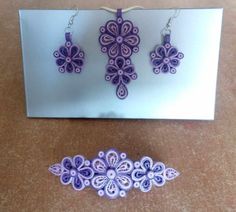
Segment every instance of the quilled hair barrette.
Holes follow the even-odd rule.
[[[99,196],[104,196],[110,199],[115,199],[119,197],[125,197],[128,191],[133,188],[137,188],[144,192],[149,192],[153,186],[161,187],[168,181],[172,180],[178,176],[179,176],[179,172],[172,168],[166,166],[161,162],[154,162],[151,157],[145,156],[138,161],[133,162],[132,160],[128,159],[126,153],[120,153],[113,149],[111,149],[105,152],[101,150],[93,160],[87,160],[81,155],[77,155],[72,158],[70,157],[64,157],[60,163],[57,163],[49,167],[49,171],[53,174],[60,177],[60,180],[63,185],[67,185],[71,184],[74,189],[80,191],[89,186],[94,188]]]

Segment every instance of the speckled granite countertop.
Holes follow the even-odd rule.
[[[236,70],[236,24],[236,4],[234,0],[217,1],[206,0],[150,1],[123,1],[119,4],[111,1],[48,1],[44,0],[22,1],[9,0],[0,2],[0,45],[1,51],[0,68],[1,72],[0,83],[0,159],[0,211],[139,211],[236,211],[236,129]],[[68,119],[26,119],[21,54],[18,21],[18,8],[69,8],[75,5],[82,8],[97,8],[102,5],[113,7],[127,7],[135,4],[142,5],[147,8],[154,7],[158,8],[183,7],[224,7],[223,30],[220,57],[216,106],[216,121],[182,121],[138,120],[90,120]],[[89,189],[81,192],[74,192],[70,186],[64,187],[60,185],[58,180],[48,172],[48,166],[54,162],[61,160],[63,156],[81,153],[90,158],[94,157],[99,150],[111,148],[115,147],[122,151],[127,152],[132,159],[138,159],[143,155],[148,155],[174,167],[181,172],[181,177],[159,189],[154,189],[146,194],[136,190],[132,190],[126,199],[121,199],[110,201],[100,198]]]

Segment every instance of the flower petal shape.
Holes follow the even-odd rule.
[[[147,178],[146,178],[142,180],[140,184],[140,190],[143,192],[149,192],[151,190],[152,186],[152,181]]]
[[[171,48],[167,50],[167,55],[166,56],[170,58],[173,57],[177,56],[178,52],[178,51],[175,47],[171,47]]]
[[[118,197],[120,189],[119,189],[117,184],[116,184],[114,180],[109,180],[107,184],[108,185],[106,185],[104,190],[106,195],[110,198],[113,199],[117,197]]]
[[[161,175],[157,175],[153,178],[153,182],[155,186],[160,187],[164,185],[165,183],[165,178]]]
[[[120,32],[121,36],[123,36],[124,37],[131,33],[132,29],[133,29],[133,25],[131,21],[126,20],[124,21],[123,22],[121,26],[121,34]]]
[[[106,162],[107,163],[109,167],[111,167],[115,168],[117,166],[120,159],[119,155],[116,151],[111,149],[112,150],[109,150],[107,151],[105,156]]]
[[[119,52],[119,45],[116,43],[112,44],[112,45],[109,49],[108,53],[109,57],[114,58],[116,58],[118,56]]]
[[[126,191],[132,188],[133,184],[133,182],[129,176],[125,175],[118,175],[115,180],[116,180],[116,181],[118,185],[122,190],[126,190]]]
[[[68,51],[68,49],[66,47],[62,46],[59,48],[59,54],[60,52],[61,56],[65,57],[69,56]]]
[[[82,179],[81,180],[80,176],[77,176],[73,178],[72,181],[72,185],[74,189],[79,191],[84,189],[85,187],[85,186]]]
[[[94,171],[89,167],[84,167],[79,170],[79,174],[82,178],[87,179],[91,179],[94,175]]]
[[[124,85],[126,84],[121,83],[117,86],[116,93],[116,94],[119,99],[125,99],[128,95],[128,90],[126,86]]]
[[[115,41],[115,37],[108,34],[102,34],[99,38],[99,40],[102,46],[106,46],[110,45]]]
[[[66,63],[65,66],[66,71],[70,73],[74,71],[75,69],[74,65],[71,63]]]
[[[164,163],[160,162],[156,162],[156,164],[155,162],[152,168],[152,171],[156,174],[162,174],[164,172],[165,168],[165,167]]]
[[[77,155],[73,157],[73,163],[75,167],[79,170],[84,164],[85,159],[84,158],[84,157],[80,155]]]
[[[63,66],[65,63],[65,59],[61,58],[57,58],[59,59],[56,59],[56,64],[59,66]]]
[[[105,28],[106,28],[106,29],[110,34],[111,35],[115,36],[115,37],[119,35],[119,29],[118,25],[115,21],[111,20],[112,21],[108,21]]]
[[[170,67],[169,64],[163,64],[161,67],[161,71],[164,73],[166,73],[170,71]]]
[[[95,158],[92,162],[92,168],[93,168],[95,173],[99,173],[102,174],[106,173],[107,166],[104,161],[105,160],[103,160],[99,158]]]
[[[118,69],[122,69],[122,71],[125,66],[125,58],[120,56],[119,56],[115,58],[115,65],[117,68]]]
[[[146,177],[146,171],[143,169],[134,169],[131,175],[132,179],[135,181],[141,181],[145,179]]]
[[[134,47],[138,45],[140,41],[139,36],[135,35],[130,35],[124,38],[125,45],[126,44],[129,46]]]
[[[171,59],[170,60],[170,65],[173,67],[177,67],[180,63],[179,59],[173,58]]]
[[[129,76],[123,74],[121,77],[122,81],[124,84],[128,84],[131,80]]]
[[[96,175],[98,176],[94,176],[91,181],[92,186],[96,189],[98,190],[104,188],[108,181],[108,180],[107,176],[103,175]]]
[[[116,85],[120,83],[120,76],[119,75],[115,75],[112,79],[112,84]]]
[[[157,46],[155,50],[156,56],[159,58],[164,58],[168,55],[167,54],[166,50],[164,46]]]
[[[149,156],[145,156],[141,159],[140,164],[141,162],[141,167],[145,170],[147,170],[152,169],[153,165],[153,161],[152,158],[148,157]]]
[[[172,180],[176,178],[178,175],[179,177],[179,172],[172,168],[166,168],[164,172],[164,176],[166,180]]]
[[[132,51],[130,47],[123,43],[121,45],[120,52],[121,50],[121,55],[126,58],[130,57],[132,53]]]
[[[134,66],[132,65],[128,65],[124,67],[123,70],[126,74],[131,75],[134,73],[135,73]]]
[[[132,172],[134,165],[133,167],[133,163],[132,161],[128,159],[123,159],[125,160],[120,161],[116,168],[116,172],[119,174],[128,174]]]
[[[59,163],[55,164],[54,164],[50,166],[48,170],[53,174],[57,176],[60,176],[62,173],[62,169],[63,169],[61,165],[62,164],[57,164]]]
[[[79,54],[80,50],[78,46],[76,45],[72,45],[70,48],[69,52],[69,56],[72,58],[77,56]]]
[[[72,178],[69,173],[64,173],[60,176],[60,180],[63,185],[67,185],[71,183],[72,182]]]
[[[82,67],[84,63],[84,60],[81,58],[74,58],[76,59],[72,59],[72,62],[75,66]]]
[[[62,168],[63,166],[63,169],[70,170],[73,168],[73,164],[72,159],[71,157],[67,157],[63,158],[63,159],[61,163]]]
[[[163,63],[163,59],[161,58],[155,58],[153,59],[152,60],[152,64],[155,66],[153,67],[158,67],[159,66]]]
[[[118,70],[118,67],[117,67],[113,65],[107,65],[107,74],[112,75],[116,74]]]

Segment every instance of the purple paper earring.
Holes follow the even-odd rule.
[[[133,80],[137,79],[137,74],[132,63],[130,58],[133,53],[137,53],[139,50],[138,46],[140,42],[140,39],[138,35],[139,31],[137,27],[134,27],[132,22],[128,20],[123,20],[122,15],[122,10],[118,8],[117,13],[117,20],[109,20],[104,26],[100,27],[101,34],[99,38],[99,42],[101,46],[101,50],[103,53],[107,53],[109,59],[106,68],[105,81],[111,81],[116,87],[116,94],[119,99],[124,99],[128,96],[128,92],[127,85]]]
[[[170,29],[173,19],[177,17],[179,13],[177,9],[174,15],[170,18],[169,19],[165,27],[162,31],[163,40],[163,44],[161,45],[156,46],[154,50],[150,53],[151,62],[153,66],[153,71],[155,74],[164,73],[170,73],[175,74],[176,72],[176,67],[180,65],[180,60],[184,58],[184,54],[182,52],[178,52],[177,48],[172,46],[170,42],[171,29]]]
[[[66,72],[70,73],[74,72],[76,73],[80,73],[84,64],[84,53],[80,46],[78,45],[73,44],[72,40],[72,36],[71,27],[73,24],[74,19],[78,14],[78,9],[77,12],[73,15],[71,17],[69,21],[68,25],[65,30],[66,31],[65,36],[65,41],[66,39],[65,45],[61,46],[58,50],[56,50],[53,54],[56,59],[56,63],[58,67],[59,72],[63,73]]]

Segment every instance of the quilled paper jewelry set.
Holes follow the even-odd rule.
[[[116,20],[110,20],[105,23],[105,25],[100,27],[100,35],[98,39],[102,52],[107,54],[108,58],[108,62],[106,66],[105,79],[106,81],[110,81],[116,88],[116,96],[123,101],[128,95],[128,90],[127,86],[132,80],[136,80],[138,76],[135,70],[135,66],[132,62],[131,57],[133,53],[138,53],[140,41],[139,28],[133,24],[130,20],[124,20],[122,17],[122,9],[117,9],[116,14]],[[150,61],[154,74],[167,73],[175,74],[177,66],[179,66],[181,60],[184,56],[184,54],[171,45],[171,23],[178,15],[180,10],[176,10],[174,15],[170,17],[166,25],[161,32],[163,38],[163,42],[152,49],[150,53]],[[58,67],[59,72],[64,73],[66,72],[71,73],[81,73],[84,65],[86,54],[79,45],[73,44],[72,39],[72,33],[71,29],[74,19],[78,14],[78,10],[70,19],[65,31],[65,44],[58,49],[53,54],[56,59],[56,63]]]
[[[73,157],[64,157],[60,163],[57,163],[49,167],[49,171],[60,178],[60,182],[64,185],[72,185],[73,189],[80,191],[89,186],[95,189],[98,195],[107,197],[110,199],[114,199],[118,197],[125,197],[128,191],[135,187],[143,192],[149,192],[154,187],[161,187],[168,181],[172,180],[178,176],[179,172],[172,168],[166,166],[161,162],[155,162],[152,158],[145,156],[137,161],[133,161],[127,158],[126,153],[121,153],[113,149],[106,151],[100,151],[95,159],[87,160],[83,155],[77,155]],[[127,86],[132,80],[136,80],[138,75],[132,62],[131,57],[134,53],[138,53],[140,41],[139,30],[130,20],[124,20],[122,17],[122,9],[116,10],[116,20],[108,20],[105,24],[99,28],[100,34],[98,39],[102,52],[107,54],[108,58],[105,74],[105,80],[111,82],[116,88],[116,96],[123,101],[128,95],[128,90]],[[171,21],[179,15],[176,11],[169,19],[166,25],[161,32],[163,38],[163,42],[152,49],[150,53],[150,61],[154,74],[167,73],[176,74],[176,69],[184,55],[171,45],[170,39],[171,37]],[[78,14],[78,10],[70,19],[65,31],[65,44],[53,53],[58,67],[58,71],[62,73],[81,73],[86,59],[86,54],[79,45],[73,44],[71,27],[75,18]]]

